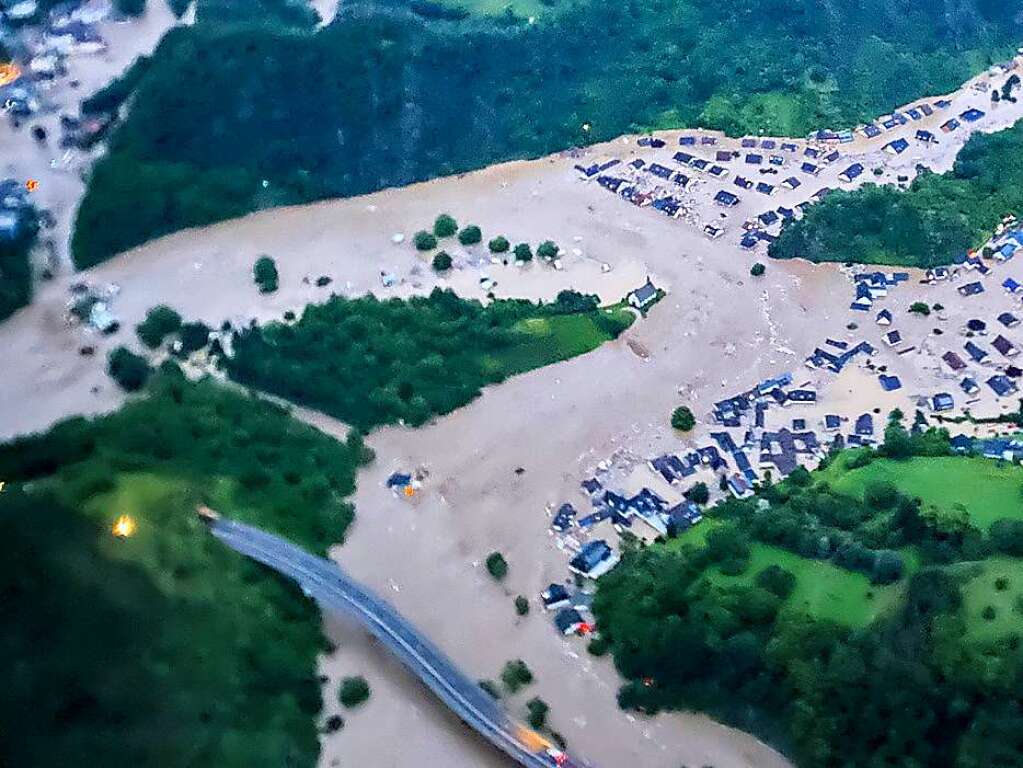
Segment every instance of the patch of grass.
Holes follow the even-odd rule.
[[[771,564],[778,565],[790,572],[796,577],[795,587],[783,605],[787,611],[802,611],[817,619],[831,620],[855,628],[866,626],[896,605],[902,595],[904,581],[888,586],[874,586],[867,576],[840,568],[827,562],[809,559],[780,548],[755,542],[751,547],[750,563],[741,574],[733,576],[724,575],[717,566],[708,569],[707,578],[714,584],[722,587],[735,585],[752,586],[758,573]]]
[[[965,576],[961,588],[963,597],[962,614],[967,626],[967,638],[974,641],[987,642],[1012,634],[1023,636],[1023,614],[1018,607],[1023,599],[1023,560],[1005,557],[993,557],[978,563],[966,563],[953,567]],[[985,619],[985,610],[992,606],[996,612],[993,619]],[[1007,581],[1007,589],[999,590],[996,584],[1003,578]]]
[[[978,457],[915,457],[904,462],[878,458],[865,467],[848,470],[838,461],[822,473],[822,479],[827,480],[835,491],[860,498],[869,484],[877,482],[892,482],[902,494],[920,498],[925,505],[948,513],[959,507],[964,507],[975,525],[985,530],[995,521],[1002,518],[1023,519],[1023,467]]]
[[[550,316],[522,319],[511,328],[518,333],[513,344],[493,357],[501,368],[509,375],[520,373],[575,357],[590,352],[602,344],[615,338],[632,324],[635,318],[634,314],[622,308],[608,308],[589,313]]]

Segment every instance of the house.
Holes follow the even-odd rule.
[[[791,190],[798,188],[803,183],[796,177],[789,177],[782,182],[782,186],[783,186]]]
[[[809,162],[805,162],[801,164],[800,169],[805,173],[815,176],[819,174],[820,170],[819,166]]]
[[[996,319],[1004,326],[1008,328],[1013,328],[1020,324],[1020,320],[1015,316],[1008,312],[1002,312]]]
[[[785,220],[789,220],[794,218],[795,212],[791,209],[780,205],[777,209],[777,213]]]
[[[857,418],[854,427],[854,433],[861,438],[868,437],[872,437],[874,433],[873,416],[869,413],[864,413]]]
[[[925,130],[917,130],[915,136],[916,140],[926,144],[935,143],[938,141],[932,132]]]
[[[390,489],[403,489],[412,485],[412,476],[408,473],[395,472],[386,480],[386,487]]]
[[[988,353],[972,341],[969,341],[963,346],[968,355],[977,363],[982,363],[988,358]]]
[[[968,297],[978,295],[984,292],[984,286],[978,281],[977,281],[961,286],[957,289],[961,296]]]
[[[756,191],[762,194],[768,195],[772,195],[775,189],[774,186],[764,182],[760,182],[756,184]]]
[[[689,501],[685,501],[680,504],[673,507],[666,512],[668,535],[675,536],[700,522],[703,518],[702,513],[699,508],[695,503]]]
[[[601,491],[603,487],[599,480],[593,478],[589,478],[581,481],[581,487],[586,494],[593,496]]]
[[[935,282],[950,279],[951,273],[947,267],[933,267],[935,268],[928,269],[925,274],[925,280],[928,282]]]
[[[994,348],[1001,354],[1006,357],[1012,357],[1019,354],[1019,350],[1010,340],[999,334],[991,343]]]
[[[971,108],[958,115],[964,122],[976,122],[985,116],[984,112],[975,108]]]
[[[970,377],[964,377],[958,386],[968,395],[972,395],[979,392],[980,388],[976,381]]]
[[[677,152],[673,155],[673,159],[680,164],[684,165],[688,165],[694,158],[694,156],[688,153],[682,152]]]
[[[785,165],[785,159],[782,155],[772,154],[769,158],[769,162],[771,165],[780,167]]]
[[[620,559],[612,550],[605,540],[595,540],[587,543],[581,550],[569,563],[569,570],[579,575],[587,578],[596,579],[613,569]]]
[[[946,133],[950,133],[956,131],[960,126],[959,121],[954,118],[947,121],[941,125],[941,130]]]
[[[902,388],[901,380],[896,376],[893,375],[879,374],[879,381],[880,385],[885,392],[891,392],[896,391]]]
[[[884,335],[884,339],[886,343],[890,346],[894,346],[902,342],[902,338],[900,332],[897,330],[893,330]]]
[[[773,139],[764,139],[761,143],[761,148],[765,150],[774,150],[778,143]]]
[[[712,240],[719,238],[724,234],[724,229],[715,225],[707,223],[703,228],[703,232],[705,236]]]
[[[732,207],[736,205],[740,202],[740,198],[736,195],[726,190],[721,190],[714,196],[714,201],[719,205],[726,207]]]
[[[740,247],[746,250],[751,250],[756,247],[759,242],[759,239],[755,233],[748,232],[745,233],[740,241]]]
[[[867,124],[860,129],[861,133],[868,139],[876,138],[877,136],[881,135],[882,131],[876,124]]]
[[[731,151],[718,150],[715,156],[716,161],[721,162],[729,162],[735,157]]]
[[[835,162],[840,158],[840,154],[838,150],[833,150],[822,158],[823,163],[831,164]]]
[[[554,623],[558,630],[565,636],[582,633],[588,626],[579,611],[574,608],[566,607],[559,611],[555,616]]]
[[[741,176],[737,176],[733,181],[734,184],[739,187],[747,190],[753,188],[754,185],[753,182]]]
[[[600,500],[600,503],[612,511],[624,514],[628,512],[629,508],[629,500],[624,496],[613,491],[606,491]]]
[[[841,419],[838,415],[832,414],[828,414],[824,416],[823,422],[823,426],[826,431],[833,432],[841,428]]]
[[[563,503],[559,508],[552,520],[551,527],[554,531],[564,532],[573,527],[577,513],[574,507],[569,503]]]
[[[1011,293],[1015,293],[1020,290],[1021,286],[1017,281],[1010,277],[1005,279],[1002,284],[1002,286],[1007,292]]]
[[[746,137],[741,140],[741,147],[746,148],[753,148],[757,146],[757,139],[750,137]]]
[[[901,138],[893,141],[884,146],[884,151],[889,154],[898,155],[905,151],[909,146],[908,140]]]
[[[709,169],[708,173],[713,177],[721,179],[726,178],[729,174],[729,170],[719,165],[715,164]]]
[[[741,474],[735,474],[728,478],[727,483],[729,490],[735,498],[747,498],[755,494],[754,492],[750,484],[748,484]]]
[[[652,305],[658,298],[658,290],[652,283],[648,276],[646,283],[642,286],[630,292],[627,297],[629,305],[641,311],[643,311]]]
[[[795,389],[788,392],[786,396],[786,404],[791,403],[817,403],[817,391],[810,389]]]
[[[566,587],[560,584],[552,583],[545,590],[540,593],[541,604],[545,610],[556,610],[568,606],[571,602],[570,595]]]
[[[959,454],[968,454],[972,452],[973,446],[973,439],[965,435],[956,435],[950,439],[950,447],[953,452]]]
[[[984,335],[986,333],[987,325],[985,321],[975,318],[971,318],[966,325],[967,331]]]
[[[954,408],[954,400],[951,394],[943,392],[934,395],[931,399],[931,407],[934,412],[941,412],[951,410]]]
[[[755,153],[750,153],[745,156],[745,163],[751,165],[761,165],[763,162],[763,156]]]
[[[668,505],[667,501],[648,488],[644,487],[641,491],[628,500],[628,507],[637,514],[644,515],[662,511],[666,509]]]
[[[684,135],[679,137],[679,146],[695,146],[696,142],[696,137],[688,135]]]
[[[876,315],[876,321],[878,325],[887,326],[891,324],[893,320],[892,313],[887,309],[883,309]]]
[[[994,391],[997,396],[1002,397],[1012,394],[1017,388],[1014,382],[1005,375],[998,374],[991,377],[986,381],[987,385]]]
[[[864,166],[859,163],[854,163],[839,175],[840,180],[848,183],[851,182],[860,176],[864,170]]]
[[[993,252],[993,256],[997,261],[1006,262],[1012,259],[1018,247],[1015,243],[1005,243]]]
[[[758,219],[763,226],[767,227],[772,225],[779,221],[778,215],[773,211],[767,211],[759,216]]]

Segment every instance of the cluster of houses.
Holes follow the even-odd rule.
[[[29,199],[28,191],[24,183],[12,178],[0,180],[0,242],[14,240],[20,237],[26,229],[35,225],[36,216],[34,207]]]
[[[909,281],[910,275],[906,272],[900,272],[888,273],[877,271],[874,272],[860,273],[852,275],[855,289],[854,299],[849,308],[856,311],[870,311],[876,300],[887,297],[889,291],[902,283]]]
[[[946,110],[952,103],[946,99],[939,99],[932,103],[921,103],[902,111],[898,111],[881,117],[876,121],[860,126],[855,130],[868,139],[873,139],[881,136],[886,132],[893,130],[905,125],[911,121],[918,121],[933,115],[938,111]]]

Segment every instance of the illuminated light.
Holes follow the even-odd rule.
[[[410,485],[404,486],[404,495],[407,497],[412,497],[415,493],[415,489]]]
[[[6,483],[4,482],[6,481],[0,481],[0,492],[2,492]]]
[[[642,682],[645,687],[652,687],[654,683],[654,682],[653,678],[647,677],[648,678],[644,678]]]
[[[34,179],[30,179],[26,181],[26,188],[29,192],[33,192],[37,190],[39,185],[38,181]]]
[[[114,523],[112,527],[112,532],[114,536],[122,539],[131,537],[137,531],[137,523],[133,518],[127,515],[121,515]]]
[[[578,631],[578,635],[585,635],[590,633],[593,631],[593,627],[589,623],[585,623],[580,624]]]
[[[6,86],[18,80],[21,75],[21,71],[19,67],[12,62],[0,64],[0,86]]]
[[[592,127],[590,122],[584,122],[581,127],[584,132],[588,132],[590,131]]]

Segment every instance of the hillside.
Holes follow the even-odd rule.
[[[529,22],[517,16],[444,12],[449,6],[425,3],[348,6],[333,24],[313,32],[302,26],[238,22],[220,11],[167,36],[138,80],[127,119],[113,137],[108,155],[97,164],[79,214],[73,244],[76,265],[83,268],[161,234],[270,206],[359,193],[612,138],[625,132],[689,125],[721,128],[729,132],[800,136],[816,128],[847,126],[924,94],[947,91],[1016,44],[1020,0],[1004,5],[978,0],[957,3],[955,12],[936,14],[924,2],[837,4],[816,0],[780,4],[767,0],[736,3],[586,0],[561,11],[555,8]]]

